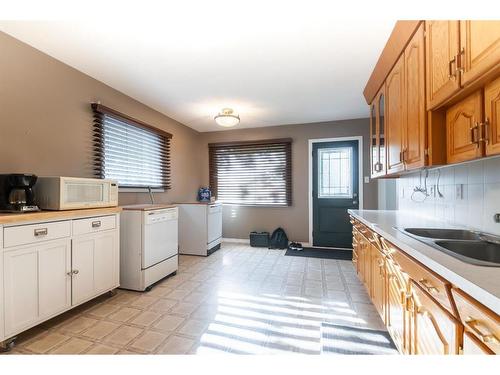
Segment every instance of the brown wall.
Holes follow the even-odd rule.
[[[208,161],[208,149],[207,144],[213,142],[251,140],[293,137],[292,151],[293,165],[292,175],[293,195],[293,206],[284,208],[273,208],[234,206],[224,206],[223,213],[223,236],[227,238],[248,238],[249,231],[271,231],[280,225],[284,228],[291,240],[308,242],[308,140],[318,138],[329,138],[353,136],[363,136],[363,174],[369,177],[369,119],[355,119],[354,120],[336,121],[322,123],[291,125],[249,129],[202,133],[202,141]],[[364,185],[364,209],[377,209],[377,181],[371,181]],[[208,182],[208,163],[204,163],[207,168],[203,171],[202,180],[206,186]]]
[[[96,80],[41,52],[5,34],[0,32],[0,173],[22,172],[43,175],[56,175],[92,177],[91,161],[92,153],[91,143],[92,117],[90,103],[98,100],[105,105],[172,133],[172,189],[158,197],[158,201],[194,200],[200,183],[199,153],[191,152],[199,148],[199,133]],[[139,203],[147,201],[147,193],[120,193],[120,204]]]

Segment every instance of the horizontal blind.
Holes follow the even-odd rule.
[[[94,111],[94,170],[96,175],[101,178],[116,179],[120,187],[137,188],[147,187],[169,189],[171,185],[170,164],[170,137],[146,128],[140,124],[135,125],[131,119],[100,111],[93,105]]]
[[[210,185],[215,196],[224,203],[263,206],[269,205],[278,206],[288,206],[292,204],[291,179],[292,162],[291,157],[291,139],[284,140],[270,140],[245,143],[209,144],[209,169]]]

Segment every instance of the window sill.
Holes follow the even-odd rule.
[[[268,205],[248,204],[243,204],[227,203],[221,202],[223,206],[231,206],[242,207],[261,208],[290,208],[293,206],[291,205],[271,205],[273,204]]]
[[[119,187],[118,192],[121,193],[149,193],[149,192],[148,188],[135,188]],[[165,189],[159,188],[153,188],[151,189],[152,193],[160,193],[165,192]]]

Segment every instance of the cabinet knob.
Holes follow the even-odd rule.
[[[73,270],[72,273],[76,275],[77,274],[79,273],[79,270]]]

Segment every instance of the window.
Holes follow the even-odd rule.
[[[352,171],[352,147],[341,147],[339,148],[330,148],[320,149],[318,155],[319,160],[318,177],[319,185],[318,194],[318,198],[352,198],[352,192],[353,179],[351,171]]]
[[[209,144],[209,165],[210,185],[215,196],[224,203],[261,206],[290,206],[292,202],[291,185],[291,139],[279,139],[275,140]]]
[[[94,112],[94,168],[96,177],[114,179],[118,181],[120,187],[127,188],[142,188],[149,187],[161,189],[169,189],[171,185],[170,176],[170,144],[171,134],[167,133],[99,104],[93,103],[92,107]]]

